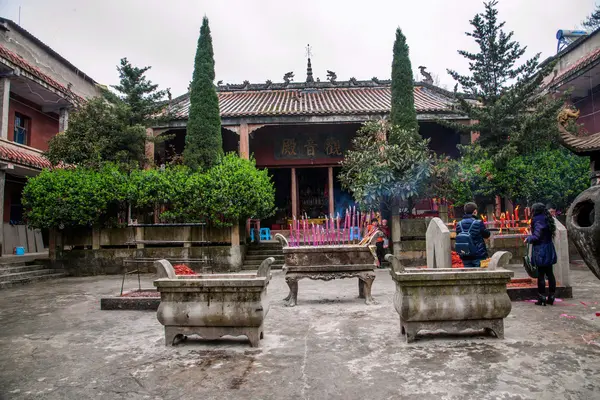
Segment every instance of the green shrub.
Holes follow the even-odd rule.
[[[26,209],[26,217],[29,225],[38,228],[61,228],[79,226],[96,226],[106,224],[114,224],[118,207],[126,199],[126,177],[113,165],[106,165],[98,171],[82,168],[68,169],[45,170],[37,176],[29,179],[23,193],[23,203]],[[113,211],[113,215],[109,215],[109,211]]]
[[[206,172],[194,172],[186,166],[175,166],[164,169],[134,170],[127,176],[114,165],[107,165],[99,170],[82,168],[46,170],[36,177],[30,179],[24,190],[24,203],[29,224],[39,228],[87,226],[114,226],[118,224],[118,213],[122,212],[121,221],[125,218],[126,203],[130,203],[134,215],[142,215],[160,210],[160,220],[166,222],[208,222],[216,226],[227,226],[250,217],[264,218],[274,214],[274,188],[266,170],[257,170],[254,160],[242,160],[233,153],[221,158],[217,164]]]

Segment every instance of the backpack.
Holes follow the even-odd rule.
[[[460,257],[468,256],[472,256],[477,253],[477,249],[474,244],[471,234],[471,230],[475,225],[479,221],[474,220],[468,230],[469,231],[465,231],[462,223],[463,221],[460,222],[461,232],[456,235],[455,244],[455,249]]]

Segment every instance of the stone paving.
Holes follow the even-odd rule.
[[[513,302],[513,311],[506,320],[505,341],[479,336],[452,336],[436,335],[420,339],[409,345],[400,337],[398,316],[392,305],[394,285],[388,271],[378,270],[372,293],[378,304],[369,306],[356,296],[357,280],[342,280],[334,282],[300,281],[302,295],[296,307],[286,308],[282,300],[289,292],[280,271],[276,271],[270,286],[271,306],[265,325],[265,338],[258,349],[251,348],[245,339],[226,339],[218,342],[190,341],[177,347],[165,347],[162,326],[157,322],[155,312],[131,311],[99,311],[99,297],[119,292],[120,277],[110,276],[64,279],[0,291],[0,399],[387,399],[600,399],[600,320],[594,313],[600,311],[600,282],[586,269],[572,269],[575,298],[551,307],[538,307],[526,302]],[[152,276],[145,276],[143,286],[151,286]],[[132,288],[138,283],[131,277],[126,287]]]

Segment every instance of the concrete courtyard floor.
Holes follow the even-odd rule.
[[[70,278],[0,291],[0,399],[420,399],[600,399],[600,320],[594,313],[600,311],[600,282],[585,268],[572,269],[574,297],[551,307],[539,307],[527,302],[513,302],[512,312],[505,322],[505,341],[491,337],[432,335],[409,345],[399,336],[399,320],[392,303],[395,288],[388,271],[378,271],[372,290],[378,305],[367,306],[357,298],[357,279],[328,282],[301,280],[299,286],[299,304],[294,308],[286,308],[281,300],[288,293],[281,271],[276,271],[269,287],[272,305],[265,324],[265,337],[260,348],[251,348],[243,337],[213,342],[190,340],[176,347],[165,347],[163,330],[152,311],[100,311],[100,296],[118,294],[121,278],[117,276]],[[130,276],[125,287],[134,288],[138,282]],[[152,276],[144,276],[143,285],[151,288]]]

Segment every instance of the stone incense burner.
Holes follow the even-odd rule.
[[[217,339],[225,335],[237,336],[242,335],[247,336],[252,347],[257,347],[263,336],[263,323],[269,309],[269,302],[267,296],[267,286],[271,278],[270,267],[275,260],[271,257],[262,262],[256,274],[210,274],[177,276],[171,264],[166,260],[158,260],[155,264],[159,278],[154,283],[161,295],[161,302],[157,312],[157,318],[164,327],[166,345],[175,344],[177,338],[185,338],[184,334],[197,334],[205,339]]]
[[[567,229],[575,245],[586,264],[599,280],[600,278],[600,133],[586,136],[576,136],[567,131],[565,127],[569,119],[577,118],[580,113],[565,109],[559,116],[559,126],[560,138],[563,145],[578,155],[590,157],[591,165],[591,187],[582,192],[573,202],[567,213]]]

